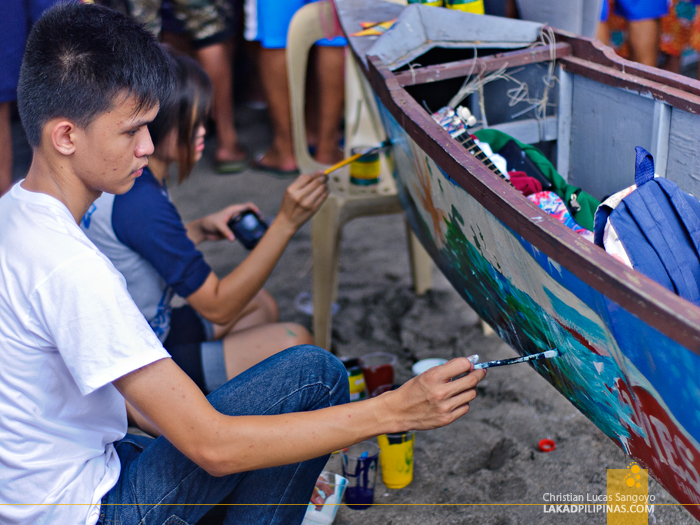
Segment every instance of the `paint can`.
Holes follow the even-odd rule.
[[[377,439],[381,451],[380,460],[382,479],[387,488],[394,489],[404,488],[412,482],[414,466],[414,455],[415,431],[409,431],[401,433],[380,435]]]
[[[430,6],[441,7],[443,6],[443,0],[408,0],[408,4],[422,4]]]
[[[379,183],[380,169],[379,151],[377,151],[366,155],[351,163],[350,168],[350,179],[351,183],[360,186],[371,186]],[[351,149],[351,156],[371,149],[371,146],[360,146]]]
[[[341,360],[344,363],[348,377],[349,383],[350,401],[358,401],[366,398],[367,397],[365,385],[365,381],[361,366],[358,358],[341,358]]]
[[[451,9],[458,10],[475,14],[485,14],[484,5],[483,0],[446,0],[446,8]]]
[[[431,368],[445,364],[447,361],[446,359],[438,358],[429,358],[418,361],[412,367],[412,371],[415,376],[419,375],[424,372]]]

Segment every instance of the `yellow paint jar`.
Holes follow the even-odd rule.
[[[380,456],[380,462],[382,474],[382,479],[387,488],[398,489],[405,487],[410,484],[413,478],[414,462],[414,454],[415,432],[410,430],[409,432],[394,434],[386,434],[378,436],[378,443],[381,451]]]
[[[443,7],[443,0],[408,0],[408,4],[415,4],[417,3],[426,5],[431,6],[439,7]]]
[[[448,9],[452,9],[477,14],[485,14],[484,5],[483,0],[445,0],[446,6]]]
[[[347,357],[341,359],[345,366],[349,383],[350,401],[358,401],[367,398],[364,376],[358,358],[353,358]]]
[[[350,168],[350,180],[352,184],[363,186],[377,185],[379,181],[380,169],[379,150],[375,152],[368,154],[351,163]],[[362,146],[351,149],[351,155],[367,151],[372,146]]]

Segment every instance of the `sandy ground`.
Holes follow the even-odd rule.
[[[625,468],[631,460],[527,364],[490,370],[467,416],[443,429],[419,433],[416,437],[414,482],[402,490],[388,490],[379,479],[374,500],[381,505],[360,512],[341,506],[335,521],[336,525],[401,524],[476,524],[483,525],[607,523],[605,514],[551,514],[543,512],[543,494],[574,494],[592,497],[606,493],[606,468]],[[385,217],[356,219],[345,227],[340,260],[339,311],[333,321],[333,344],[339,355],[358,356],[377,351],[391,352],[398,357],[398,379],[401,383],[411,377],[410,367],[416,360],[428,357],[448,358],[479,353],[481,361],[514,356],[515,352],[496,336],[483,336],[476,315],[437,272],[433,289],[421,298],[412,293],[403,221],[399,215]],[[179,187],[172,185],[172,196],[186,222],[235,202],[254,201],[269,218],[275,214],[289,180],[281,180],[249,170],[239,175],[221,176],[214,174],[210,159],[213,143],[189,180]],[[265,286],[279,301],[283,321],[294,321],[311,328],[311,318],[295,308],[295,297],[311,290],[310,227],[307,223],[294,238]],[[246,250],[237,243],[221,242],[200,245],[207,259],[220,277],[226,274],[246,256]],[[697,522],[651,479],[648,492],[656,497],[656,509],[649,523],[684,524]],[[269,134],[265,121],[258,112],[244,111],[237,114],[244,139],[253,151],[264,151]],[[538,442],[545,437],[556,441],[556,450],[546,454],[537,449]],[[329,469],[341,472],[337,454],[329,462]],[[27,159],[20,153],[18,163],[26,165]]]

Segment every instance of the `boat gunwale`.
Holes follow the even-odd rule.
[[[700,308],[674,294],[656,282],[613,258],[599,247],[583,239],[577,234],[541,210],[504,181],[495,175],[450,136],[418,103],[399,83],[394,73],[376,56],[367,57],[367,69],[353,50],[356,61],[380,100],[418,146],[467,192],[499,220],[513,231],[592,288],[615,302],[640,319],[671,339],[700,355]]]
[[[607,85],[626,88],[630,85],[644,85],[655,99],[667,101],[672,106],[694,113],[700,113],[700,81],[686,76],[637,63],[618,56],[612,48],[595,39],[586,37],[552,27],[557,43],[568,43],[573,51],[572,56],[561,58],[561,62],[577,70],[572,72]],[[687,97],[691,97],[692,103],[687,106],[677,105],[673,101],[678,94]],[[631,82],[632,78],[642,79],[642,81]],[[631,87],[636,91],[642,91],[637,87]],[[669,100],[665,100],[666,93],[670,96]]]

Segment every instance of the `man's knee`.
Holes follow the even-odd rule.
[[[297,363],[303,363],[304,368],[319,376],[322,381],[330,388],[331,405],[337,405],[349,402],[349,384],[346,369],[342,362],[335,356],[331,353],[319,347],[312,345],[299,345],[288,349],[285,353],[287,355]]]

